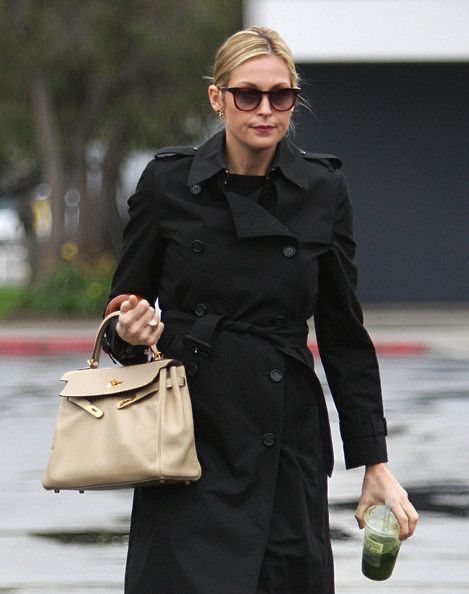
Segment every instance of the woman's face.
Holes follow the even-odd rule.
[[[287,132],[293,109],[283,112],[274,110],[270,105],[267,95],[263,95],[260,103],[255,109],[248,111],[239,110],[235,105],[232,93],[228,92],[222,92],[212,84],[209,89],[209,95],[212,106],[216,111],[223,110],[227,147],[231,151],[235,150],[249,153],[261,151],[274,151],[276,145]],[[243,63],[232,71],[227,87],[250,87],[264,91],[268,91],[281,88],[287,88],[291,86],[288,68],[281,58],[275,55],[266,55],[252,58]]]

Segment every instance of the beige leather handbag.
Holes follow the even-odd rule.
[[[190,483],[202,475],[196,451],[191,403],[184,366],[176,359],[165,359],[153,348],[153,359],[147,363],[121,367],[99,368],[102,337],[109,322],[118,312],[106,317],[98,329],[93,352],[88,368],[65,373],[61,379],[67,383],[60,394],[60,404],[48,466],[43,478],[44,488],[53,490],[70,489],[76,490],[126,488],[178,482]]]

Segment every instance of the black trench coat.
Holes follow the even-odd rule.
[[[327,409],[307,343],[307,319],[314,317],[320,353],[339,416],[347,468],[386,460],[385,425],[376,356],[370,339],[362,325],[362,312],[355,296],[356,276],[351,208],[339,159],[305,153],[285,138],[279,143],[265,188],[246,198],[225,186],[224,133],[220,132],[198,148],[174,147],[160,150],[144,171],[134,195],[129,200],[130,220],[125,230],[123,253],[112,284],[111,297],[129,292],[160,303],[165,329],[159,345],[165,355],[183,360],[188,374],[202,478],[192,485],[136,489],[134,499],[126,576],[126,592],[173,594],[254,594],[258,591],[327,594],[334,592],[327,509],[327,476],[332,470],[333,460]],[[128,347],[111,330],[109,338],[110,351],[125,364],[139,361],[143,347]]]

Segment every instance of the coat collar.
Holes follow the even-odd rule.
[[[271,168],[277,172],[271,178],[276,187],[278,202],[276,216],[265,209],[259,204],[255,196],[244,197],[230,191],[224,191],[229,206],[238,238],[249,238],[267,236],[283,236],[306,242],[310,241],[321,242],[327,241],[330,230],[315,217],[305,217],[304,204],[308,195],[307,190],[312,181],[311,168],[305,159],[306,154],[291,143],[286,137],[278,144]],[[225,170],[226,166],[224,155],[224,131],[221,131],[196,149],[187,182],[191,188]]]
[[[226,170],[226,164],[224,154],[224,150],[225,132],[222,130],[209,139],[199,147],[196,147],[195,154],[190,170],[187,183],[190,187],[203,181],[215,175],[221,170]],[[279,169],[286,178],[303,190],[308,187],[308,174],[307,165],[304,160],[304,152],[291,143],[287,138],[283,138],[279,143],[272,164],[272,169]]]

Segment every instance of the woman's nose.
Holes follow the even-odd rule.
[[[260,103],[258,107],[258,112],[261,114],[269,114],[273,111],[270,104],[269,97],[267,94],[263,94]]]

